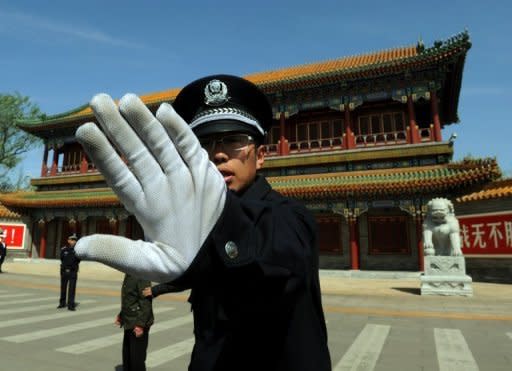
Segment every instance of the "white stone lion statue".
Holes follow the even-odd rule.
[[[455,216],[452,202],[445,198],[435,198],[428,202],[426,216],[423,225],[423,244],[425,256],[437,255],[444,256],[462,256],[461,248],[460,231],[459,223]]]

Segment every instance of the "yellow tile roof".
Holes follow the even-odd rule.
[[[0,218],[11,219],[18,219],[22,216],[20,214],[8,208],[2,204],[0,204]]]
[[[409,46],[360,55],[352,56],[325,61],[289,67],[247,75],[244,77],[258,85],[283,81],[291,80],[309,75],[316,76],[327,73],[331,73],[339,71],[349,71],[356,68],[377,64],[394,61],[398,64],[401,59],[417,56],[418,55],[416,46]],[[174,88],[167,90],[147,94],[139,96],[145,104],[158,104],[166,101],[172,102],[182,88]],[[75,118],[92,115],[92,109],[88,106],[84,106],[83,108],[74,112],[66,117]]]
[[[409,46],[381,51],[365,54],[347,57],[320,62],[289,67],[271,71],[256,73],[245,76],[245,77],[256,84],[264,84],[270,82],[281,81],[301,77],[307,75],[319,75],[325,73],[340,71],[348,71],[355,68],[388,62],[416,56],[418,54],[415,46]]]
[[[275,190],[287,196],[303,199],[334,198],[341,199],[354,196],[361,197],[376,196],[400,196],[413,193],[440,193],[463,189],[467,187],[488,182],[500,176],[500,171],[495,159],[483,159],[450,164],[402,168],[315,174],[309,175],[267,177],[269,182]],[[15,192],[0,195],[0,201],[9,206],[25,208],[56,207],[100,207],[120,205],[120,201],[110,188],[71,189],[70,190],[48,191]]]
[[[509,197],[512,197],[512,178],[510,179],[506,179],[495,181],[487,185],[480,191],[465,195],[456,199],[457,201],[462,203],[465,202],[478,201],[490,199],[497,199]]]

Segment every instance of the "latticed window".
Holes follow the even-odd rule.
[[[384,113],[379,113],[359,116],[357,125],[355,129],[356,135],[361,135],[378,134],[402,131],[405,131],[405,125],[404,114],[401,112],[386,112]]]
[[[326,119],[306,121],[300,121],[296,123],[290,122],[286,129],[285,136],[288,142],[290,151],[319,150],[327,150],[341,146],[344,129],[344,124],[342,119],[337,118],[335,119]],[[273,153],[277,151],[277,145],[280,139],[280,126],[272,126],[268,133],[266,141],[267,153]]]
[[[335,146],[340,146],[342,142],[343,129],[343,120],[339,119],[323,119],[325,120],[308,121],[298,122],[296,126],[291,129],[289,134],[290,150],[294,150],[329,149]]]
[[[290,138],[297,141],[306,141],[328,139],[339,137],[343,136],[343,120],[339,119],[334,120],[324,120],[320,121],[304,122],[298,123],[296,129],[296,133],[291,133]]]

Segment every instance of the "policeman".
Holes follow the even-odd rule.
[[[69,311],[76,311],[75,295],[77,278],[80,260],[76,255],[74,247],[78,239],[75,233],[67,238],[67,244],[61,248],[60,256],[61,264],[60,268],[61,284],[61,288],[59,304],[58,308],[64,308],[66,305],[66,291],[67,293],[67,306]]]
[[[130,241],[117,236],[97,235],[86,237],[77,245],[78,254],[86,259],[99,261],[126,272],[184,289],[192,288],[190,300],[194,316],[195,343],[189,370],[331,370],[319,284],[315,221],[305,207],[276,193],[264,178],[256,173],[264,164],[263,139],[272,122],[271,108],[264,94],[249,81],[231,75],[214,75],[197,80],[183,88],[172,105],[162,104],[154,117],[135,95],[127,95],[120,100],[119,109],[108,96],[98,95],[90,102],[103,131],[93,124],[86,124],[78,129],[77,137],[127,209],[135,215],[145,231],[148,241]],[[107,135],[130,164],[123,162],[102,132]]]

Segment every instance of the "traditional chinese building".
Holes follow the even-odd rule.
[[[267,95],[272,104],[275,118],[266,143],[267,156],[263,171],[275,189],[286,195],[300,199],[312,210],[318,220],[322,267],[339,269],[422,270],[421,224],[426,203],[433,197],[448,197],[452,200],[477,190],[501,175],[495,160],[470,160],[452,163],[453,141],[443,139],[443,128],[459,121],[457,112],[465,59],[471,45],[468,33],[464,32],[426,48],[421,41],[415,45],[248,75]],[[69,233],[76,232],[83,236],[94,233],[112,233],[134,238],[140,238],[142,233],[135,219],[124,209],[75,139],[74,134],[78,126],[95,118],[86,104],[74,110],[40,120],[19,122],[22,129],[43,139],[45,146],[40,178],[31,179],[36,191],[4,194],[0,199],[3,204],[24,216],[28,227],[24,251],[26,255],[53,258]],[[143,100],[154,112],[162,102],[172,102],[179,88],[141,96]]]

